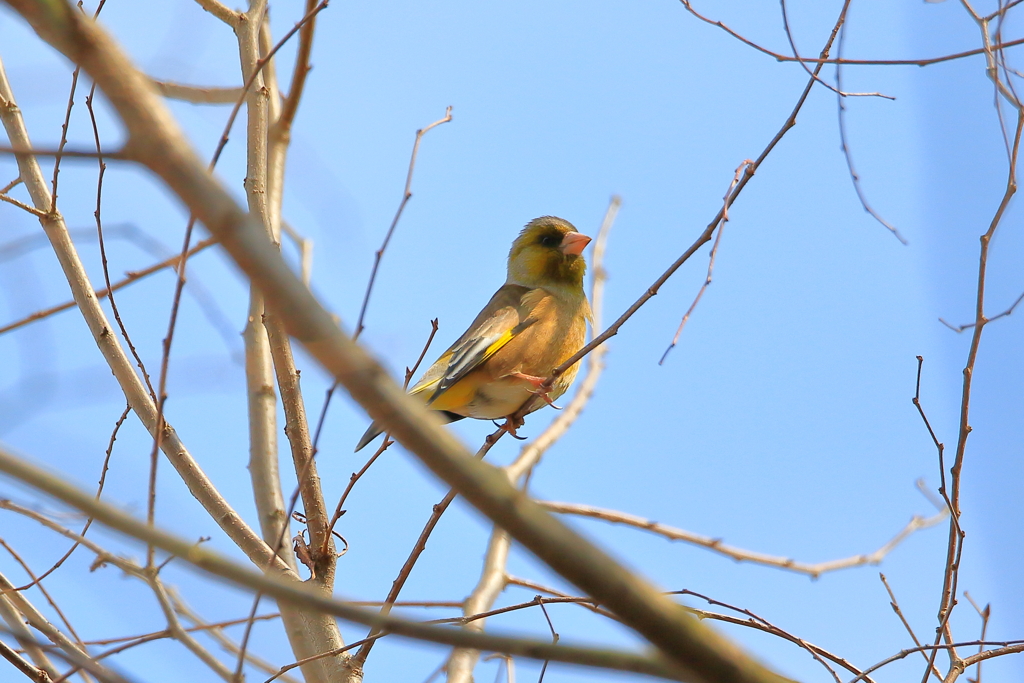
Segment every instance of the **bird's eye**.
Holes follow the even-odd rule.
[[[549,247],[554,247],[558,246],[561,242],[561,238],[553,235],[546,235],[541,238],[540,243],[542,246]]]

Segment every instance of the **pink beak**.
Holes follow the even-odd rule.
[[[578,232],[567,232],[559,246],[560,251],[567,255],[579,256],[587,245],[591,242],[591,238]]]

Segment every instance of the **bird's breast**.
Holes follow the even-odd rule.
[[[534,387],[530,382],[512,375],[521,374],[539,378],[549,378],[553,370],[578,351],[584,345],[586,330],[586,318],[577,312],[563,310],[572,303],[556,301],[553,297],[547,297],[530,312],[538,320],[505,346],[473,375],[479,373],[473,396],[466,407],[468,416],[485,419],[498,419],[516,411],[531,397]],[[548,395],[551,400],[559,399],[570,386],[578,371],[578,363],[558,377]],[[531,412],[544,407],[546,402],[538,400],[532,405]]]

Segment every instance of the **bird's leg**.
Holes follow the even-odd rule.
[[[506,422],[498,426],[498,427],[508,433],[514,438],[518,440],[526,440],[528,437],[522,437],[517,434],[517,429],[522,426],[525,422],[524,418],[513,415],[506,416]]]
[[[543,387],[546,379],[517,372],[513,372],[510,376],[523,380],[531,384],[534,388],[533,393],[541,397],[548,405],[557,410],[561,410],[561,407],[557,406],[549,396],[550,388]]]

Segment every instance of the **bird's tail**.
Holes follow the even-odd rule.
[[[372,441],[384,431],[375,420],[363,434],[356,447],[354,452],[358,452]],[[449,411],[438,411],[439,414],[446,423],[449,423],[463,419],[465,416],[460,415]]]
[[[355,448],[355,452],[359,451],[367,445],[383,432],[383,431],[375,420],[364,433]]]

